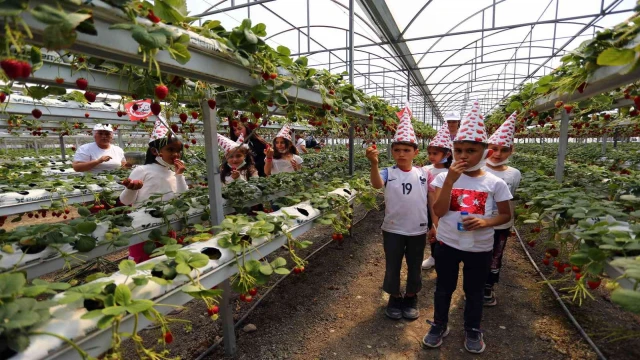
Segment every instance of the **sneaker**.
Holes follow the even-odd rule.
[[[497,302],[493,288],[488,288],[487,286],[484,291],[483,305],[489,307],[496,306]]]
[[[431,255],[428,259],[423,261],[422,264],[422,269],[430,269],[435,266],[435,260]]]
[[[481,331],[482,330],[470,328],[465,330],[465,341],[464,345],[466,350],[471,353],[481,353],[485,351],[486,345],[483,340],[483,335]]]
[[[413,320],[417,319],[420,315],[419,308],[418,310],[417,304],[418,300],[417,295],[413,295],[415,296],[409,297],[405,296],[403,301],[402,316],[406,319]]]
[[[443,342],[443,338],[447,336],[450,330],[448,325],[442,325],[436,324],[430,321],[426,321],[432,326],[429,331],[422,340],[422,345],[426,347],[433,348],[437,348],[441,346]]]
[[[402,318],[403,314],[402,310],[404,306],[403,302],[404,302],[402,297],[396,297],[390,296],[388,304],[385,311],[385,315],[391,319],[398,320]]]

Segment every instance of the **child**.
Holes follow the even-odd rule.
[[[453,144],[451,140],[449,131],[447,127],[441,127],[436,135],[427,148],[430,165],[422,168],[429,174],[428,179],[429,185],[437,175],[444,172],[447,172],[452,160],[451,149],[453,148]],[[432,193],[429,198],[430,220],[429,229],[430,229],[428,238],[431,250],[430,256],[422,262],[422,269],[431,269],[435,264],[435,259],[433,256],[435,252],[436,234],[438,223],[438,219],[433,212],[433,204],[435,200],[435,193],[433,188],[429,188]]]
[[[220,174],[223,184],[229,184],[237,180],[246,181],[251,177],[258,177],[258,173],[253,162],[253,158],[248,153],[250,148],[245,144],[243,144],[244,137],[240,135],[237,142],[234,142],[230,139],[222,135],[218,134],[218,144],[225,152],[226,163],[221,166]]]
[[[515,111],[496,131],[488,140],[489,148],[493,153],[489,159],[487,159],[487,164],[484,170],[500,178],[505,181],[509,188],[511,195],[514,196],[521,179],[521,174],[519,170],[506,165],[513,151],[513,141],[515,129],[516,115]],[[506,242],[510,234],[510,230],[514,222],[512,218],[508,223],[494,227],[494,239],[493,256],[491,264],[491,269],[486,282],[484,293],[484,306],[493,306],[498,305],[493,287],[499,282],[499,276],[502,265],[502,259],[504,252]],[[511,202],[511,212],[513,218],[513,204]]]
[[[166,201],[172,199],[178,194],[185,192],[188,188],[183,174],[186,169],[184,164],[180,159],[182,153],[183,145],[179,139],[171,134],[161,121],[157,120],[155,124],[149,144],[144,165],[136,167],[131,173],[128,180],[122,184],[126,186],[119,198],[122,204],[136,208],[142,205],[154,194],[162,194],[162,200]],[[129,247],[129,254],[131,259],[138,263],[149,259],[149,255],[144,252],[144,242]]]
[[[434,304],[434,322],[429,322],[432,327],[422,340],[423,346],[435,348],[439,347],[449,332],[448,317],[452,295],[457,285],[460,261],[464,263],[463,274],[463,287],[466,298],[464,316],[465,338],[465,348],[472,353],[483,353],[485,346],[480,328],[483,306],[483,289],[489,270],[493,246],[493,227],[507,223],[511,217],[509,205],[511,195],[505,182],[497,177],[481,169],[490,152],[487,148],[487,139],[483,121],[479,113],[479,103],[475,100],[470,112],[463,121],[453,144],[454,161],[446,174],[441,172],[431,184],[436,188],[436,198],[433,208],[435,215],[439,217],[435,254],[437,260],[435,265],[437,276]],[[494,216],[494,202],[497,206],[497,214]],[[462,212],[470,214],[462,216]]]
[[[413,167],[412,161],[418,153],[417,141],[410,121],[410,111],[407,104],[392,143],[392,155],[397,165],[378,171],[378,151],[372,146],[366,150],[366,155],[371,164],[370,180],[374,188],[379,189],[384,187],[385,205],[385,217],[382,225],[386,267],[383,288],[390,296],[385,315],[392,319],[416,319],[420,316],[417,304],[417,294],[422,288],[421,270],[420,268],[426,243],[426,234],[428,230],[429,214],[427,202],[428,193],[427,174],[422,168]],[[405,256],[408,270],[405,297],[400,290],[400,277],[403,257]]]
[[[265,151],[266,156],[264,169],[267,176],[283,172],[293,172],[301,170],[303,161],[303,159],[298,155],[296,147],[292,144],[289,125],[285,125],[277,134],[273,141],[273,147],[268,147]]]
[[[257,126],[250,126],[250,124],[245,124],[241,122],[233,121],[230,127],[230,134],[229,138],[233,141],[238,141],[239,137],[242,136],[247,139],[246,144],[249,148],[249,157],[253,159],[256,168],[260,177],[265,177],[264,169],[265,165],[265,151],[269,144],[260,136],[254,132],[257,128]]]

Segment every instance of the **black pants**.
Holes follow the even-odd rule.
[[[489,273],[487,278],[486,285],[488,287],[493,287],[493,285],[499,282],[499,278],[500,272],[502,265],[502,260],[507,240],[510,234],[510,229],[495,229],[494,238],[494,243],[492,259]]]
[[[383,245],[385,253],[386,265],[385,275],[383,285],[383,290],[388,293],[394,295],[401,294],[400,289],[400,280],[402,261],[405,257],[408,270],[406,286],[406,293],[418,293],[422,287],[422,277],[421,265],[426,244],[426,234],[411,236],[397,234],[383,231]]]
[[[483,292],[492,257],[492,251],[486,252],[470,252],[459,250],[438,242],[435,251],[437,260],[435,265],[437,276],[434,304],[434,321],[438,324],[447,324],[452,295],[457,286],[460,262],[464,262],[463,273],[463,287],[466,298],[464,314],[464,327],[479,329],[482,317],[483,305]]]

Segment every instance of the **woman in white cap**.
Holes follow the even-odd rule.
[[[94,142],[80,146],[75,153],[72,165],[73,169],[78,172],[89,172],[95,174],[105,171],[114,170],[127,165],[125,160],[124,151],[118,146],[111,144],[113,137],[113,130],[112,125],[96,124],[93,129]]]
[[[444,116],[444,120],[447,124],[448,129],[450,134],[450,137],[452,141],[456,137],[461,120],[460,112],[452,111],[451,112],[447,112]]]

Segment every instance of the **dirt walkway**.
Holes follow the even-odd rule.
[[[452,303],[450,324],[452,331],[440,350],[422,350],[418,344],[429,327],[424,321],[433,317],[434,271],[424,271],[424,288],[420,295],[421,317],[415,322],[389,320],[382,314],[388,296],[380,289],[384,272],[384,261],[379,226],[384,214],[380,211],[370,213],[367,219],[354,227],[354,237],[346,240],[344,250],[328,248],[314,258],[302,276],[292,276],[282,282],[248,318],[245,323],[255,324],[258,331],[248,334],[238,331],[238,359],[468,359],[480,357],[465,352],[463,347],[462,316],[463,302],[460,282]],[[544,285],[538,282],[538,278],[515,242],[511,242],[506,257],[508,258],[498,293],[499,306],[485,310],[483,325],[487,347],[484,358],[520,359],[525,358],[566,359],[594,359],[595,355],[568,322]],[[220,347],[207,359],[218,359],[224,356]]]

